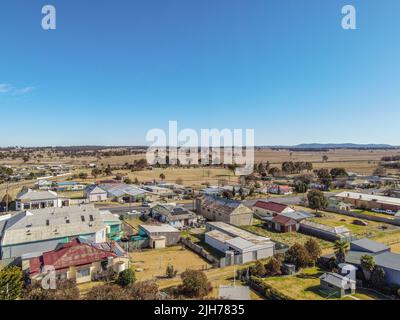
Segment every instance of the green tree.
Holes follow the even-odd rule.
[[[99,168],[95,168],[91,171],[91,175],[95,178],[96,178],[100,175],[102,174],[102,170],[98,169]]]
[[[79,173],[79,178],[83,180],[84,180],[88,178],[88,174],[83,172]]]
[[[105,168],[104,172],[106,176],[111,176],[112,174],[112,170],[110,165],[107,165],[106,170]]]
[[[295,265],[297,270],[308,266],[310,259],[309,255],[307,251],[303,245],[296,243],[291,247],[290,247],[285,256],[287,262],[288,262]]]
[[[307,194],[307,198],[309,207],[316,210],[320,210],[326,208],[326,207],[328,203],[322,191],[318,190],[310,190]]]
[[[380,267],[376,267],[372,274],[371,278],[371,282],[374,287],[378,288],[382,288],[385,284],[386,280],[385,282],[386,275],[384,269]]]
[[[314,265],[315,263],[321,255],[322,251],[320,246],[318,242],[314,239],[313,238],[309,238],[305,244],[304,246],[308,253],[311,261]]]
[[[22,290],[23,284],[23,275],[22,270],[18,267],[13,266],[11,267],[7,267],[0,270],[0,300],[13,300],[17,299],[20,295]]]
[[[177,272],[178,271],[174,269],[173,265],[169,264],[168,265],[166,269],[166,276],[169,278],[174,278],[176,276]]]
[[[267,263],[265,266],[266,274],[270,276],[274,276],[279,275],[281,274],[281,270],[282,264],[279,260],[274,257],[272,257]]]
[[[135,272],[132,268],[128,268],[121,272],[120,272],[116,281],[117,284],[123,287],[124,287],[128,286],[132,284],[136,281],[136,277]]]
[[[339,240],[335,242],[334,246],[334,250],[336,258],[339,264],[340,263],[344,263],[345,261],[346,256],[349,249],[349,244],[347,241]]]
[[[164,181],[166,177],[164,173],[161,173],[159,176],[159,178],[163,181]]]
[[[367,281],[370,281],[372,273],[374,272],[376,265],[375,261],[373,257],[369,255],[363,255],[360,260],[361,264],[361,268],[363,272],[364,276]]]
[[[334,179],[338,177],[347,177],[348,175],[347,171],[343,168],[333,168],[330,170],[330,174]]]
[[[181,288],[182,293],[190,297],[194,297],[201,298],[205,296],[211,292],[212,288],[211,284],[208,280],[206,275],[203,271],[197,270],[191,270],[189,269],[181,274],[182,283]]]
[[[266,270],[264,266],[260,261],[256,261],[255,265],[251,267],[251,274],[258,277],[264,277],[266,274]]]
[[[324,186],[329,187],[331,183],[332,179],[332,177],[328,169],[323,168],[321,169],[315,171],[315,172],[320,181]]]

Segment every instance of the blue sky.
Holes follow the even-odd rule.
[[[387,143],[400,145],[400,18],[400,2],[396,0],[302,0],[97,0],[50,0],[44,1],[2,0],[0,4],[0,146],[18,145],[29,146],[56,145],[127,145],[144,144],[147,131],[153,128],[167,129],[169,120],[177,120],[179,128],[231,128],[255,128],[256,145],[288,145],[306,142],[322,142]],[[44,31],[41,27],[41,7],[46,4],[54,4],[57,10],[57,31]],[[357,30],[342,30],[341,25],[341,7],[352,3],[357,9]]]

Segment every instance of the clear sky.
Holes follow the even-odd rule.
[[[146,132],[153,128],[167,128],[169,120],[177,120],[179,128],[255,128],[256,145],[290,145],[299,143],[320,142],[388,143],[400,146],[400,0],[156,0],[0,0],[0,146],[18,145],[27,146],[60,145],[128,145],[145,144]],[[41,27],[41,7],[46,4],[54,4],[57,10],[57,31],[44,31]],[[342,30],[341,25],[341,7],[350,3],[357,8],[357,30]]]

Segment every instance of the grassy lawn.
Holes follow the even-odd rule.
[[[336,300],[339,298],[331,298],[324,293],[320,291],[320,281],[319,277],[326,272],[316,267],[312,268],[308,268],[304,269],[298,274],[290,276],[264,278],[264,282],[272,286],[279,291],[295,300],[324,300],[328,299],[332,300]],[[354,295],[342,297],[342,300],[376,300],[387,299],[384,296],[373,292],[365,291],[357,291]]]
[[[84,194],[83,190],[81,191],[66,191],[58,192],[58,194],[60,197],[64,197],[72,199],[82,199],[84,198]]]
[[[394,216],[388,215],[389,214],[376,213],[372,211],[369,211],[356,209],[354,210],[352,210],[352,212],[359,213],[371,216],[385,218],[390,219],[394,219]]]
[[[309,236],[298,232],[286,233],[281,233],[266,229],[262,221],[255,219],[254,218],[254,222],[252,226],[244,226],[243,228],[247,230],[251,231],[260,235],[268,237],[275,241],[281,242],[290,246],[296,243],[304,244],[308,239],[313,238],[318,241],[321,247],[324,251],[333,247],[333,243],[314,237]]]
[[[400,235],[400,227],[391,225],[389,224],[360,219],[330,212],[320,211],[324,216],[322,217],[317,217],[310,219],[312,221],[334,227],[340,226],[344,226],[348,228],[352,233],[354,235],[359,238],[365,237],[372,238],[378,238],[387,235],[392,235],[394,234],[398,236]],[[367,222],[369,226],[360,226],[353,223],[355,220],[359,220]],[[309,208],[299,207],[301,210],[310,211]]]
[[[314,268],[307,268],[302,271],[298,274],[290,276],[285,276],[265,278],[264,282],[272,286],[279,291],[283,293],[289,297],[295,300],[323,300],[325,299],[322,293],[319,292],[319,288],[320,282],[319,278],[325,272],[316,267]]]

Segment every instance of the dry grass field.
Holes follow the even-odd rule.
[[[135,268],[143,269],[143,271],[136,273],[137,279],[140,280],[145,280],[161,278],[165,276],[166,269],[169,264],[173,265],[179,274],[183,272],[187,269],[203,270],[212,267],[209,263],[196,254],[189,250],[183,249],[182,249],[181,245],[157,250],[146,250],[139,252],[130,253]]]

